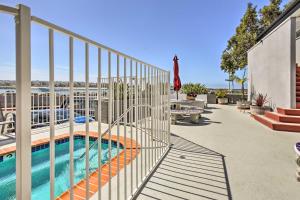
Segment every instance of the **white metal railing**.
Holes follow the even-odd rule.
[[[85,199],[90,199],[90,166],[89,155],[90,147],[89,143],[90,129],[95,125],[86,120],[91,117],[91,90],[89,86],[90,80],[89,74],[90,66],[89,52],[91,47],[98,49],[97,64],[97,107],[96,111],[98,116],[96,127],[99,137],[108,136],[108,186],[102,187],[101,182],[103,173],[101,160],[102,154],[101,140],[98,139],[98,199],[135,199],[142,186],[168,150],[170,143],[170,106],[169,102],[170,90],[170,73],[157,67],[125,54],[39,18],[31,15],[30,8],[20,4],[15,8],[0,5],[0,11],[15,16],[16,22],[16,105],[16,196],[17,200],[30,200],[31,194],[31,110],[36,108],[31,98],[31,42],[31,22],[44,26],[49,32],[49,93],[47,94],[49,115],[50,137],[50,200],[55,199],[55,147],[56,125],[57,96],[55,92],[54,61],[54,33],[59,32],[69,37],[69,76],[69,91],[62,101],[69,100],[69,114],[68,118],[70,138],[70,199],[74,199],[75,192],[74,183],[74,118],[77,111],[86,116],[85,125],[85,151],[84,155],[86,180],[85,189]],[[74,40],[79,40],[85,44],[85,91],[79,94],[84,104],[81,108],[76,108],[77,97],[74,86],[74,45]],[[101,79],[106,79],[108,108],[107,130],[103,131],[101,113],[103,99]],[[113,175],[112,146],[112,134],[116,134],[117,152],[117,168],[116,179],[112,179]],[[124,145],[124,157],[120,157],[121,139]],[[111,190],[116,183],[116,191]],[[103,76],[105,69],[108,77]],[[135,158],[133,152],[138,153]],[[102,59],[104,55],[108,59]],[[130,158],[130,164],[126,164]]]

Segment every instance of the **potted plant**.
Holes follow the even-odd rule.
[[[223,104],[221,105],[228,104],[228,98],[225,96],[227,96],[227,92],[224,90],[218,90],[216,91],[216,95],[218,102],[218,104]]]
[[[264,105],[268,102],[267,98],[267,94],[263,95],[264,94],[260,93],[258,95],[254,97],[254,101],[255,105],[251,105],[250,108],[251,114],[255,114],[262,115],[266,112],[265,111]]]
[[[195,100],[198,94],[207,94],[208,91],[205,85],[204,84],[196,83],[187,83],[189,84],[184,84],[182,87],[182,92],[187,95],[187,100]]]

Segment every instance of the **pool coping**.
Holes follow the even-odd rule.
[[[120,163],[119,167],[119,171],[124,168],[124,166],[130,164],[140,151],[139,146],[140,145],[136,146],[136,141],[129,138],[125,138],[119,135],[119,141],[124,147],[126,143],[127,148],[122,150],[119,154],[119,159]],[[73,186],[74,196],[75,199],[84,200],[86,196],[86,179],[83,179]],[[90,197],[95,194],[98,190],[98,177],[99,171],[98,169],[89,175],[89,193]],[[102,187],[109,182],[109,164],[107,163],[101,166],[101,186]],[[111,159],[111,177],[115,177],[118,173],[117,166],[118,157],[117,155]],[[70,190],[67,190],[55,199],[58,200],[70,200]],[[98,138],[98,132],[90,131],[89,133],[91,137]],[[85,136],[85,131],[78,131],[73,134]],[[117,135],[111,135],[111,141],[117,142]],[[101,138],[108,140],[110,136],[106,135]],[[126,152],[126,162],[124,165],[125,155]],[[138,147],[138,151],[136,153],[136,147]],[[130,157],[132,148],[132,157]]]
[[[122,150],[119,154],[119,159],[120,163],[119,167],[119,171],[124,168],[125,152],[126,150],[126,165],[128,165],[137,155],[140,151],[140,145],[136,146],[136,141],[129,138],[125,138],[119,135],[119,140],[120,144],[124,147],[126,143],[127,148]],[[74,195],[75,199],[80,199],[84,200],[86,195],[85,185],[87,180],[83,179],[73,186]],[[98,169],[89,175],[90,195],[91,196],[97,192],[98,192]],[[109,180],[109,164],[107,163],[101,166],[101,186],[103,187]],[[118,156],[117,155],[111,159],[111,178],[118,174],[117,167],[117,160]],[[36,147],[50,142],[50,138],[45,138],[43,139],[39,139],[31,142],[31,147]],[[0,149],[0,156],[16,152],[16,146],[6,147],[7,148]],[[56,200],[70,200],[70,190],[66,190],[66,191],[56,198]],[[69,133],[59,135],[55,136],[55,140],[65,139],[70,137]],[[86,136],[86,131],[76,131],[73,136]],[[98,138],[98,132],[94,131],[90,131],[89,136],[94,138]],[[113,142],[117,142],[117,135],[111,135],[111,139]],[[101,138],[109,140],[109,135],[105,135]],[[136,151],[136,147],[138,147],[137,153]],[[131,148],[132,150],[132,158],[131,155]]]

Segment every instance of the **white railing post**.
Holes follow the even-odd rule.
[[[55,135],[56,109],[56,98],[55,93],[54,72],[54,41],[53,30],[49,28],[49,81],[50,101],[50,199],[53,200],[55,197],[55,184],[54,186],[55,178]]]
[[[16,141],[16,199],[21,200],[31,200],[31,48],[30,44],[31,36],[31,15],[30,8],[22,5],[18,5],[19,12],[15,19],[16,19],[16,94]]]
[[[168,116],[168,143],[170,147],[171,143],[171,138],[170,127],[171,123],[170,118],[170,72],[168,72],[167,83],[168,84],[167,87],[168,101],[167,99],[168,104],[167,102]]]

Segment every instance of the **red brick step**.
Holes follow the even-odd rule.
[[[298,109],[287,109],[278,107],[277,110],[278,113],[285,115],[289,115],[300,116],[300,110]]]
[[[299,132],[300,134],[300,124],[289,123],[277,122],[263,115],[253,115],[254,119],[258,121],[268,127],[274,130],[281,131],[295,132]]]
[[[300,123],[300,116],[286,115],[274,112],[267,112],[266,111],[265,116],[268,118],[278,122],[293,123]]]

